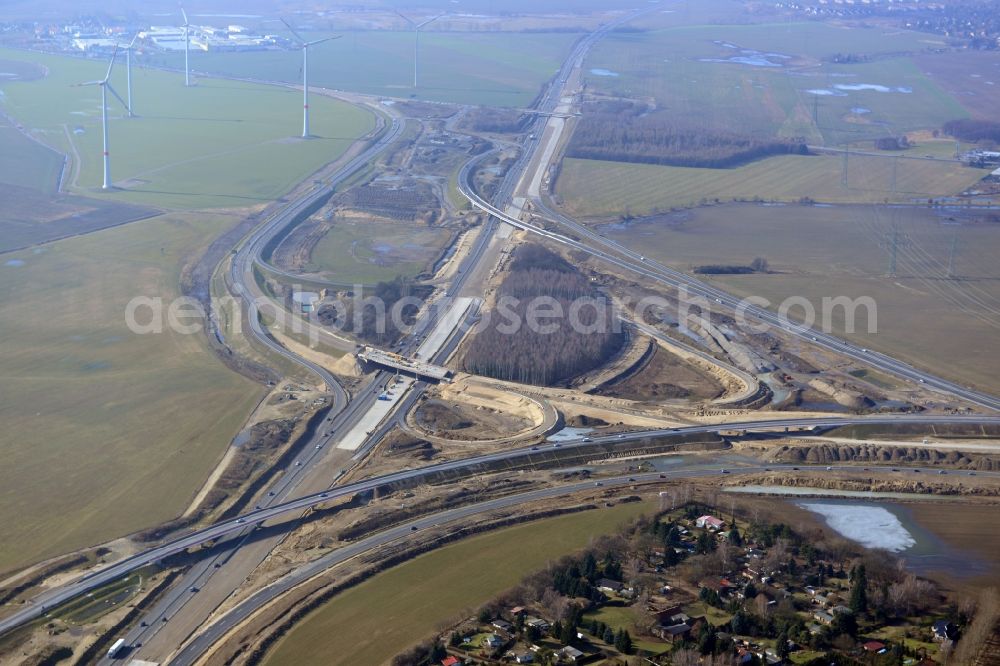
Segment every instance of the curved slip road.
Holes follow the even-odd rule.
[[[970,423],[1000,425],[1000,417],[970,416],[877,415],[860,417],[792,418],[726,423],[640,431],[624,434],[580,438],[555,445],[526,447],[396,472],[307,495],[247,513],[239,517],[214,524],[124,559],[69,584],[48,590],[34,598],[20,611],[0,621],[0,635],[41,616],[49,609],[109,583],[140,568],[177,553],[234,535],[245,537],[248,529],[268,520],[317,506],[330,500],[372,490],[379,486],[400,482],[417,483],[430,476],[442,472],[470,471],[483,464],[505,462],[515,466],[530,467],[533,453],[553,448],[570,449],[600,443],[629,446],[643,438],[740,430],[747,432],[805,428],[824,428],[848,425],[951,424]]]
[[[235,606],[201,632],[170,660],[171,666],[188,666],[194,663],[242,622],[259,609],[299,585],[337,565],[391,543],[406,539],[418,532],[444,524],[494,511],[588,491],[613,489],[643,483],[767,472],[793,471],[802,466],[780,465],[733,467],[724,472],[718,467],[694,467],[681,470],[639,473],[596,479],[521,493],[436,513],[390,528],[336,549],[317,559],[301,566],[266,586]],[[870,473],[891,473],[893,468],[888,465],[869,465],[865,469]],[[820,468],[829,471],[860,471],[859,466],[833,465]],[[1000,477],[998,472],[979,472],[985,476]]]

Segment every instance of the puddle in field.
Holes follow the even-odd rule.
[[[855,84],[835,84],[829,88],[807,89],[805,93],[822,96],[845,96],[850,92],[864,92],[869,91],[883,93],[893,93],[910,94],[913,92],[912,88],[903,86],[897,87],[891,87],[879,84],[861,83]]]
[[[768,67],[777,68],[785,66],[781,60],[791,60],[792,56],[775,52],[764,52],[753,49],[744,48],[732,43],[717,40],[712,43],[730,50],[736,51],[740,54],[726,58],[700,58],[698,62],[732,64],[756,67]]]
[[[25,266],[25,261],[18,259],[10,259],[5,262],[5,266],[16,267]]]
[[[594,68],[589,71],[596,76],[609,77],[618,77],[619,73],[611,70],[600,68]]]

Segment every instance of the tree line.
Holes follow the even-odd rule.
[[[977,143],[983,141],[995,143],[1000,143],[1000,122],[967,118],[947,121],[942,128],[943,132],[963,141]]]
[[[506,303],[504,313],[494,308],[489,324],[472,339],[463,361],[468,372],[504,380],[545,386],[558,384],[593,369],[615,353],[624,342],[624,333],[616,330],[611,304],[573,267],[556,254],[538,245],[524,244],[515,251],[509,274],[498,290],[498,303]],[[550,306],[564,315],[540,320],[548,329],[528,326],[529,312],[535,297],[551,297]],[[580,307],[577,320],[580,326],[574,327],[567,315],[574,300],[583,297],[592,298],[595,306]],[[521,322],[516,328],[508,325],[514,321]]]
[[[657,112],[649,112],[642,106],[626,102],[602,102],[585,105],[583,117],[575,130],[567,151],[568,156],[577,158],[690,167],[715,168],[729,168],[774,155],[787,154],[809,155],[808,148],[802,139],[782,139],[771,137],[755,137],[717,129],[680,125],[676,120]]]

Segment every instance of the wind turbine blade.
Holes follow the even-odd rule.
[[[414,21],[397,10],[393,10],[394,12],[412,26],[416,25]]]
[[[280,19],[297,40],[299,44],[305,46],[307,45],[305,41],[297,31],[283,18]]]
[[[112,58],[109,64],[106,75],[103,80],[106,81],[110,78],[111,74],[117,55],[118,49],[117,44],[114,49]]]
[[[316,40],[304,44],[304,46],[308,47],[325,42],[338,39],[342,37],[341,35],[338,35]]]
[[[179,7],[182,14],[184,21],[184,27],[188,27],[189,25],[189,21],[185,11],[183,7]]]
[[[84,82],[82,83],[72,84],[72,87],[79,87],[96,85],[100,85],[105,82],[101,80],[93,80],[95,81]]]
[[[132,39],[129,44],[128,49],[132,49],[139,36],[139,33],[137,32]]]
[[[127,112],[128,109],[128,105],[125,101],[109,83],[104,83],[107,88],[113,95],[122,105]]]
[[[440,15],[430,18],[419,24],[415,26],[417,30],[439,19],[446,14],[440,14]]]

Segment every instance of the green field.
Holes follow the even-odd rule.
[[[446,622],[468,614],[497,594],[517,584],[522,578],[557,558],[586,546],[594,536],[613,532],[617,526],[649,509],[642,502],[596,511],[591,511],[538,521],[471,538],[421,556],[385,572],[341,594],[307,617],[282,639],[267,657],[266,664],[384,664],[411,645],[428,638]]]
[[[447,230],[411,224],[370,223],[337,220],[333,227],[313,248],[310,263],[305,267],[308,272],[322,272],[328,279],[350,285],[355,283],[372,284],[382,281],[389,281],[399,276],[411,278],[429,268],[431,263],[437,258],[451,235]]]
[[[0,444],[5,458],[0,470],[0,522],[5,528],[0,546],[0,572],[108,539],[172,518],[183,511],[260,397],[260,388],[226,369],[210,355],[200,334],[133,335],[125,324],[125,306],[135,295],[162,297],[167,304],[176,295],[180,266],[233,221],[232,216],[175,214],[55,243],[44,248],[7,254],[0,263],[0,374],[3,378],[0,402]]]
[[[907,55],[943,45],[937,37],[921,33],[873,28],[836,26],[823,22],[741,25],[696,25],[633,33],[613,33],[599,43],[588,58],[585,80],[590,89],[610,95],[657,100],[660,109],[681,123],[747,133],[800,137],[830,145],[924,128],[936,128],[949,119],[967,116],[964,109],[920,70]],[[754,66],[729,62],[730,57],[760,57],[745,50],[771,54],[771,66]],[[873,58],[859,64],[836,64],[828,61],[836,53],[864,54]],[[885,86],[888,91],[836,89],[862,84]],[[834,94],[814,95],[809,90],[824,90]],[[597,75],[593,70],[607,70],[613,74]]]
[[[481,33],[436,32],[429,30],[421,36],[419,88],[413,90],[413,33],[385,31],[353,31],[344,33],[341,39],[318,45],[310,51],[309,73],[311,85],[395,97],[415,97],[434,101],[497,106],[528,106],[540,91],[542,84],[554,75],[578,35],[571,33]],[[301,83],[301,55],[299,51],[268,51],[243,53],[192,53],[191,62],[193,69],[220,74]],[[150,55],[151,62],[182,68],[182,58],[177,55]],[[329,33],[304,34],[307,39],[318,39]]]
[[[844,160],[841,155],[824,154],[809,156],[777,156],[730,169],[693,168],[565,158],[556,187],[564,207],[572,216],[598,218],[618,215],[627,211],[639,215],[719,201],[754,200],[795,202],[806,196],[818,202],[837,203],[913,202],[954,195],[982,179],[986,172],[943,160],[913,159],[852,155],[848,157],[847,186],[842,181]],[[895,193],[893,189],[893,171],[895,175]]]
[[[99,190],[102,172],[99,87],[73,87],[77,83],[102,77],[108,63],[0,49],[0,59],[34,61],[47,67],[48,75],[40,80],[3,82],[0,109],[32,129],[35,137],[80,161],[68,180],[72,192],[118,201],[174,208],[195,208],[254,205],[275,199],[312,172],[341,155],[355,139],[374,128],[374,115],[362,109],[317,95],[312,102],[312,131],[318,138],[301,141],[301,94],[285,88],[202,78],[195,87],[185,88],[178,74],[136,68],[132,71],[136,119],[123,118],[124,107],[109,95],[112,172],[114,182],[125,189],[108,194]],[[125,96],[124,66],[117,65],[112,84]]]
[[[805,296],[819,314],[823,297],[872,297],[877,305],[877,333],[869,335],[863,309],[857,323],[857,332],[846,336],[860,345],[884,352],[949,378],[993,391],[1000,390],[1000,360],[994,352],[1000,323],[1000,270],[995,259],[1000,249],[1000,228],[983,215],[931,210],[926,208],[889,209],[871,206],[764,206],[750,204],[708,207],[663,216],[651,222],[607,229],[608,236],[686,272],[702,264],[748,264],[756,256],[768,258],[771,274],[712,276],[712,282],[742,296],[763,296],[776,306],[789,296]],[[887,241],[896,223],[902,242],[898,253],[896,278],[887,278],[889,255]],[[953,239],[956,243],[955,280],[946,277]],[[839,334],[845,325],[839,309],[830,325]],[[803,311],[793,307],[792,317]]]
[[[60,154],[28,138],[5,119],[0,116],[0,183],[26,188],[45,193],[55,192],[64,159]]]

